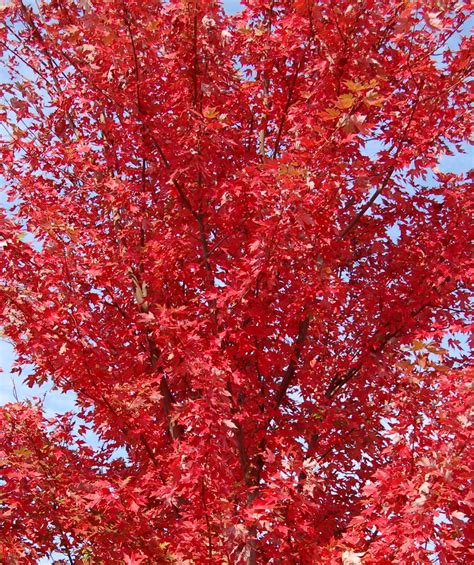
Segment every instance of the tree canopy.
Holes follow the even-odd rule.
[[[472,280],[470,176],[443,169],[442,157],[464,150],[472,130],[469,82],[471,40],[462,33],[472,9],[468,0],[245,0],[240,13],[228,16],[219,2],[207,0],[52,0],[35,3],[13,0],[0,8],[1,186],[9,201],[0,214],[0,322],[3,334],[15,347],[17,368],[30,365],[29,384],[46,382],[76,395],[76,411],[55,417],[45,415],[40,402],[17,402],[0,407],[0,560],[5,563],[37,563],[43,556],[71,563],[282,564],[466,563],[473,557],[469,542],[472,376],[466,357],[458,352],[469,330],[468,307]],[[98,442],[86,442],[87,429],[97,434]]]

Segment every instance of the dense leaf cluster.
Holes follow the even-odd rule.
[[[246,0],[241,14],[227,16],[218,2],[207,0],[46,0],[38,4],[13,0],[0,8],[1,179],[10,204],[0,216],[0,321],[5,336],[15,345],[18,366],[32,364],[31,383],[47,382],[77,395],[77,413],[49,419],[33,404],[11,404],[0,408],[0,561],[26,564],[59,553],[71,563],[298,564],[468,563],[469,496],[470,376],[467,362],[454,347],[468,329],[470,205],[468,176],[443,170],[442,156],[462,150],[471,132],[468,80],[470,39],[461,37],[470,10],[469,1],[433,0]],[[96,447],[84,441],[87,427],[100,437]]]

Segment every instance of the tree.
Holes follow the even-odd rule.
[[[0,318],[4,334],[15,346],[18,368],[30,364],[29,384],[46,382],[77,395],[76,412],[51,419],[36,402],[8,404],[0,410],[0,554],[4,563],[35,563],[40,557],[60,554],[70,563],[209,563],[250,564],[467,563],[469,559],[469,407],[472,403],[469,365],[458,349],[468,330],[470,251],[469,177],[440,169],[442,156],[463,150],[470,133],[469,39],[460,35],[470,10],[469,1],[328,0],[246,0],[242,13],[226,16],[220,3],[203,0],[52,0],[34,4],[13,0],[1,8],[2,106],[1,175],[9,202],[0,219]],[[90,428],[100,439],[90,446],[84,436]]]

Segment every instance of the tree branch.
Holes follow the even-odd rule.
[[[291,384],[295,374],[298,362],[302,352],[303,344],[306,339],[311,319],[311,315],[307,314],[300,322],[297,336],[295,342],[295,348],[291,359],[288,365],[274,400],[275,407],[279,407],[281,404],[285,396],[287,391]]]

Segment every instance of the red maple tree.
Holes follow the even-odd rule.
[[[462,150],[471,130],[469,107],[470,40],[460,35],[471,10],[468,0],[245,0],[242,13],[229,17],[218,2],[206,0],[52,0],[35,3],[13,0],[1,7],[1,182],[10,202],[0,218],[0,320],[4,334],[15,346],[18,367],[31,363],[30,384],[47,382],[77,395],[76,413],[47,419],[39,403],[12,403],[0,409],[0,558],[3,563],[35,563],[44,556],[74,563],[297,564],[469,563],[469,544],[469,450],[471,386],[468,362],[454,348],[468,331],[470,205],[468,176],[439,169],[442,156]],[[98,434],[97,446],[86,442],[87,428]]]

